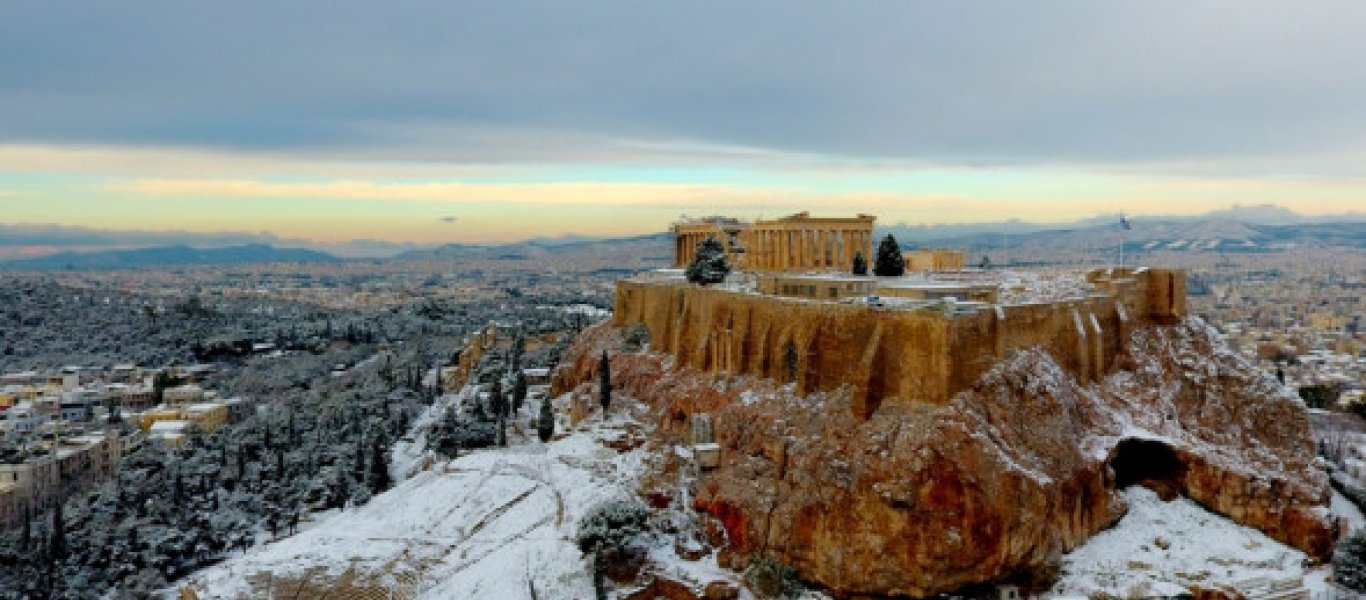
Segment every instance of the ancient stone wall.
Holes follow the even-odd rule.
[[[949,314],[937,309],[903,310],[854,304],[809,301],[735,292],[665,281],[622,281],[617,288],[614,324],[620,327],[641,322],[649,329],[652,349],[674,356],[679,364],[713,374],[750,374],[796,384],[798,394],[847,388],[852,392],[854,411],[867,416],[887,398],[941,404],[976,381],[987,369],[1014,350],[1042,346],[1068,371],[1082,381],[1096,381],[1109,371],[1130,330],[1184,315],[1184,273],[1175,270],[1101,271],[1091,276],[1099,292],[1092,297],[1044,304],[998,305],[966,314]]]

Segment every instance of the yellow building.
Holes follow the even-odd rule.
[[[160,421],[170,421],[181,420],[181,411],[177,409],[161,409],[143,412],[140,423],[141,429],[145,432],[149,432],[154,424]]]
[[[151,432],[155,423],[169,421],[184,421],[192,424],[201,431],[208,433],[215,431],[227,423],[229,416],[229,409],[225,404],[217,403],[198,403],[174,408],[166,408],[145,412],[141,418],[141,427],[144,432]]]
[[[228,422],[229,411],[226,405],[218,403],[200,403],[186,406],[181,410],[181,415],[184,420],[194,423],[199,429],[207,433],[212,433]]]

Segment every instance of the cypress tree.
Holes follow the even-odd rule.
[[[512,397],[514,413],[520,411],[527,395],[527,385],[526,378],[523,372],[519,368],[514,376],[514,383]]]
[[[797,377],[799,362],[799,357],[794,343],[789,340],[785,348],[784,355],[784,359],[786,371],[786,382],[791,383],[795,382]]]
[[[599,363],[599,397],[600,403],[605,413],[609,409],[611,401],[611,384],[610,361],[609,357],[605,349],[601,355]]]
[[[389,472],[389,461],[386,446],[380,436],[376,436],[372,444],[372,452],[370,466],[370,490],[375,493],[383,492],[391,487],[392,483]]]
[[[888,233],[879,245],[875,258],[874,269],[874,274],[883,277],[895,277],[905,275],[905,262],[898,243],[892,235]]]
[[[539,438],[543,443],[549,441],[553,436],[555,427],[553,410],[550,399],[546,398],[543,402],[539,412],[537,429]]]
[[[62,561],[66,556],[67,552],[65,534],[65,524],[62,512],[62,502],[59,501],[55,503],[53,517],[53,532],[50,541],[50,558],[55,561]]]
[[[355,479],[361,482],[365,471],[365,462],[363,442],[363,436],[357,438],[355,447],[353,471]]]
[[[24,513],[24,520],[20,540],[20,550],[26,555],[31,544],[32,536],[31,512],[26,506]]]
[[[854,256],[852,267],[852,274],[860,276],[867,275],[868,269],[867,261],[861,251],[857,251]]]

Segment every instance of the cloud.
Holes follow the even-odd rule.
[[[818,195],[802,190],[760,187],[736,187],[723,184],[661,184],[630,182],[469,183],[454,181],[428,182],[401,182],[346,180],[314,182],[291,182],[236,179],[139,179],[108,183],[103,189],[110,192],[146,197],[231,199],[242,198],[296,199],[307,198],[370,202],[413,202],[452,205],[475,203],[484,204],[536,206],[561,206],[678,207],[715,206],[758,207],[790,204],[799,198],[816,199]]]
[[[686,161],[782,161],[808,155],[980,165],[1062,163],[1284,166],[1311,173],[1362,173],[1366,151],[1357,133],[1366,117],[1366,78],[1349,76],[1366,68],[1366,3],[1159,2],[1136,4],[798,3],[776,0],[735,3],[554,2],[484,3],[422,1],[402,4],[244,1],[206,5],[152,0],[136,3],[14,2],[0,6],[0,140],[27,144],[231,148],[292,154],[337,153],[377,160],[473,163]]]

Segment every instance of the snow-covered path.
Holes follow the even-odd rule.
[[[540,598],[592,597],[592,587],[573,539],[579,519],[599,501],[632,493],[642,466],[644,449],[620,453],[601,442],[621,435],[631,422],[620,420],[604,424],[596,422],[550,444],[518,439],[511,447],[477,451],[453,461],[439,461],[359,508],[339,513],[293,537],[268,544],[196,574],[179,584],[193,587],[205,599],[262,598],[266,580],[277,590],[398,590],[397,598],[528,598],[533,584]],[[360,597],[337,592],[328,598]]]

